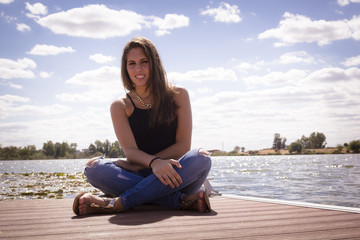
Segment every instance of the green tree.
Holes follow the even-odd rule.
[[[2,152],[2,158],[0,159],[6,160],[10,160],[19,159],[19,151],[17,147],[13,146],[10,146],[2,148],[1,154]]]
[[[90,144],[88,148],[89,152],[90,155],[94,155],[97,151],[97,149],[95,145],[94,144]]]
[[[276,151],[279,151],[281,149],[285,149],[286,147],[286,142],[287,140],[284,136],[283,139],[279,133],[275,133],[274,136],[273,144],[272,148]]]
[[[33,159],[33,156],[37,153],[36,146],[34,145],[29,145],[27,146],[19,149],[19,155],[20,159],[26,160],[31,159]]]
[[[111,144],[111,148],[113,149],[114,148],[118,150],[118,153],[119,155],[115,157],[125,157],[125,154],[118,141],[115,141],[115,142]]]
[[[120,154],[119,149],[118,149],[114,147],[112,147],[110,151],[108,156],[111,158],[116,158],[120,157]]]
[[[298,142],[303,146],[301,147],[305,149],[309,149],[311,148],[311,144],[309,138],[304,136],[304,134],[301,139],[298,140]]]
[[[289,153],[294,153],[292,152],[301,153],[302,151],[302,144],[299,142],[292,142],[289,146],[288,151],[289,149]]]
[[[103,153],[104,155],[104,151],[103,144],[100,140],[96,140],[95,143],[96,148],[97,152]]]
[[[273,144],[272,148],[276,151],[280,150],[281,148],[281,138],[279,133],[275,133],[274,136]]]
[[[61,151],[61,143],[57,142],[54,144],[55,154],[55,158],[56,158],[60,157]]]
[[[77,143],[71,143],[70,146],[70,153],[75,154],[77,151]]]
[[[111,150],[111,144],[109,140],[107,138],[103,144],[102,143],[103,148],[103,152],[105,156],[108,156]]]
[[[360,151],[360,140],[353,140],[355,141],[351,141],[349,145],[349,149],[353,152],[355,153],[359,153]]]
[[[309,139],[311,148],[314,149],[325,148],[326,144],[326,137],[323,133],[315,132],[317,133],[314,132],[310,134]]]
[[[68,155],[69,153],[70,148],[67,142],[63,142],[61,143],[60,152],[60,157],[64,157]]]
[[[281,143],[281,149],[285,149],[286,147],[286,143],[287,139],[284,137],[283,136]]]
[[[54,145],[52,141],[48,141],[48,142],[43,144],[43,150],[46,156],[49,156],[54,157],[55,155],[55,149]]]

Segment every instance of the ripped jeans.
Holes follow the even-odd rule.
[[[87,165],[84,172],[90,184],[99,189],[106,194],[111,194],[120,197],[123,205],[124,209],[131,209],[142,204],[149,203],[170,207],[174,209],[180,209],[179,200],[183,195],[189,195],[195,193],[200,189],[206,178],[211,168],[211,158],[207,154],[199,153],[199,149],[193,149],[179,159],[182,168],[173,167],[183,180],[179,187],[172,188],[163,184],[153,173],[151,169],[145,169],[135,172],[130,172],[117,166],[113,161],[107,161],[103,158],[99,158],[90,165]]]

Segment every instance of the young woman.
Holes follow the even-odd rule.
[[[211,168],[211,160],[206,150],[198,149],[190,151],[192,128],[192,120],[190,102],[188,92],[183,88],[170,85],[167,80],[166,74],[157,51],[152,42],[142,37],[137,37],[128,42],[123,51],[121,71],[123,85],[128,92],[124,98],[114,101],[110,108],[115,134],[126,155],[126,160],[108,161],[100,157],[91,159],[86,165],[85,174],[90,184],[99,189],[106,194],[116,196],[112,198],[104,198],[89,194],[81,193],[74,199],[73,210],[76,215],[85,215],[95,213],[111,213],[125,211],[146,203],[152,203],[170,207],[174,209],[193,210],[200,212],[211,211],[208,194],[200,189]]]

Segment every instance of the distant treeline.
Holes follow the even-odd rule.
[[[218,150],[211,150],[213,156],[234,156],[249,155],[290,154],[329,154],[356,153],[360,153],[360,140],[354,140],[349,143],[339,144],[336,146],[335,150],[329,151],[324,151],[327,143],[325,134],[318,132],[313,132],[307,137],[303,135],[301,138],[294,142],[289,145],[286,144],[286,137],[281,137],[280,133],[275,133],[271,149],[273,150],[273,152],[259,150],[249,151],[245,152],[245,147],[235,146],[233,150],[229,152],[222,151]]]
[[[308,153],[310,149],[324,149],[327,143],[325,134],[320,132],[313,132],[307,137],[303,135],[301,138],[294,142],[289,145],[285,144],[287,139],[285,137],[281,137],[279,133],[275,133],[274,136],[273,144],[272,148],[277,152],[282,149],[287,149],[291,155],[291,153],[304,154]],[[360,153],[360,140],[354,140],[349,143],[339,144],[336,146],[336,150],[331,153],[336,154],[344,153],[343,149],[347,153]]]
[[[112,143],[108,140],[101,142],[100,140],[96,140],[95,142],[89,145],[88,149],[81,151],[77,149],[77,144],[75,143],[61,142],[63,143],[48,141],[43,144],[43,149],[36,149],[36,145],[29,145],[25,147],[18,147],[12,146],[4,147],[0,146],[0,160],[24,160],[47,159],[70,159],[87,158],[95,156],[104,156],[112,158],[118,158],[125,157],[125,154],[118,141]]]
[[[61,142],[63,143],[49,141],[43,144],[43,149],[36,149],[36,145],[29,145],[25,147],[17,147],[13,146],[3,147],[0,144],[0,160],[25,160],[48,159],[71,159],[90,158],[96,156],[105,156],[111,158],[122,158],[126,156],[118,141],[112,143],[108,140],[101,142],[100,140],[96,140],[95,142],[89,145],[88,149],[82,150],[83,151],[77,150],[77,144],[75,143]],[[274,139],[272,148],[277,154],[281,154],[279,150],[286,149],[289,154],[295,153],[300,154],[329,153],[327,152],[323,152],[309,151],[312,149],[324,149],[326,144],[326,138],[324,134],[314,132],[308,137],[303,136],[295,142],[291,143],[290,145],[286,145],[286,138],[282,138],[279,133],[274,134]],[[346,143],[337,145],[335,150],[331,152],[332,154],[349,153],[360,153],[360,140],[354,140],[349,143]],[[261,155],[261,151],[251,151],[245,152],[245,147],[236,146],[233,151],[228,152],[217,150],[212,150],[213,156]]]
[[[299,139],[297,141],[293,142],[288,146],[284,146],[284,148],[280,148],[274,143],[280,138],[280,134],[276,133],[274,136],[274,140],[273,149],[277,150],[277,151],[281,149],[288,149],[290,154],[293,153],[298,153],[296,154],[305,153],[310,149],[323,149],[325,148],[327,143],[325,134],[318,132],[312,132],[309,137],[304,136],[304,135]],[[338,148],[333,152],[331,153],[336,154],[344,153],[343,152],[344,148],[346,152],[347,153],[359,153],[360,151],[360,140],[354,140],[349,143],[339,144],[335,147]],[[285,140],[286,142],[286,137]]]

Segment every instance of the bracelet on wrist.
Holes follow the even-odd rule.
[[[153,162],[154,161],[158,159],[161,159],[161,157],[155,157],[149,162],[149,166],[150,170],[152,167],[151,166]]]

